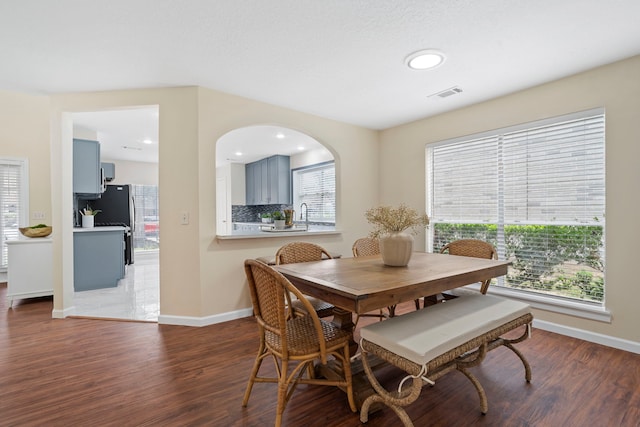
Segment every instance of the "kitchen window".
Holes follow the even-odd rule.
[[[2,238],[2,242],[0,254],[0,270],[6,270],[8,264],[7,259],[7,247],[4,241],[11,240],[15,240],[19,238],[19,227],[29,226],[28,215],[28,163],[26,159],[18,159],[0,158],[0,235]]]
[[[308,221],[314,223],[335,224],[335,214],[336,210],[335,197],[335,162],[331,161],[304,167],[292,170],[292,181],[293,203],[296,209],[300,209],[301,203],[306,203],[308,211]],[[298,213],[304,220],[304,211]]]
[[[499,258],[513,261],[507,276],[494,281],[494,286],[516,292],[521,296],[543,297],[547,301],[578,302],[584,306],[603,308],[605,293],[604,273],[605,263],[604,233],[605,229],[605,117],[602,108],[485,133],[427,145],[427,190],[428,210],[431,220],[428,243],[430,250],[437,251],[449,241],[464,238],[475,238],[491,242],[497,247]]]

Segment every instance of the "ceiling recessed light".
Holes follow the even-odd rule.
[[[285,136],[282,132],[278,132],[276,135],[276,138],[281,139],[285,138]]]
[[[303,146],[299,146],[296,148],[300,151],[306,150],[305,149],[305,147]]]
[[[243,153],[238,151],[239,152],[235,152],[235,155],[238,156],[242,156]]]
[[[413,53],[407,57],[405,61],[408,66],[413,69],[420,70],[431,69],[436,67],[442,64],[445,60],[445,56],[442,52],[432,49],[427,50],[423,50]]]
[[[148,139],[144,139],[143,142],[145,144],[152,144],[153,142],[152,140]]]

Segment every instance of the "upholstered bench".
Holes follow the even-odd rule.
[[[476,377],[471,374],[467,368],[480,364],[487,352],[500,346],[505,346],[513,351],[521,360],[525,369],[525,378],[528,383],[531,379],[531,370],[526,358],[512,345],[528,338],[533,317],[527,304],[490,295],[469,295],[363,327],[360,331],[363,366],[376,394],[368,397],[362,405],[360,418],[363,423],[368,422],[368,411],[373,402],[382,402],[394,410],[406,426],[414,426],[403,407],[418,400],[424,381],[434,385],[434,381],[449,371],[457,369],[467,376],[477,390],[480,400],[481,413],[486,413],[488,409],[486,394]],[[374,355],[400,368],[409,374],[400,384],[398,392],[389,392],[380,385],[373,373],[367,359],[368,355]],[[514,339],[505,339],[502,335],[526,324],[523,334]],[[412,385],[402,390],[403,383],[411,377]]]

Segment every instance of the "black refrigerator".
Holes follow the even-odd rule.
[[[125,243],[125,264],[133,264],[134,260],[132,242],[132,237],[135,226],[135,211],[133,194],[131,185],[127,184],[125,185],[107,185],[100,199],[90,201],[89,204],[93,209],[99,209],[101,212],[96,215],[94,224],[96,227],[103,226],[124,226],[128,228],[124,235]]]

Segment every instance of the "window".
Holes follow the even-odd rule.
[[[133,190],[135,213],[135,229],[133,235],[133,247],[135,251],[144,250],[154,250],[159,248],[159,226],[158,203],[158,195],[157,186],[151,185],[133,185]]]
[[[292,182],[293,200],[294,206],[301,206],[302,203],[306,203],[308,211],[308,218],[309,222],[320,223],[330,223],[335,224],[335,166],[334,162],[327,162],[292,170]]]
[[[2,238],[2,244],[0,252],[0,269],[7,269],[7,246],[3,243],[7,240],[14,240],[19,238],[19,227],[28,226],[28,165],[26,160],[0,158],[0,235]]]
[[[506,278],[499,278],[497,285],[562,299],[577,300],[602,306],[604,298],[605,171],[604,167],[605,121],[604,111],[600,109],[504,129],[485,134],[431,144],[427,148],[427,166],[428,209],[431,220],[429,249],[437,251],[448,241],[463,238],[476,238],[488,241],[496,246],[500,259],[510,259],[512,264]]]

